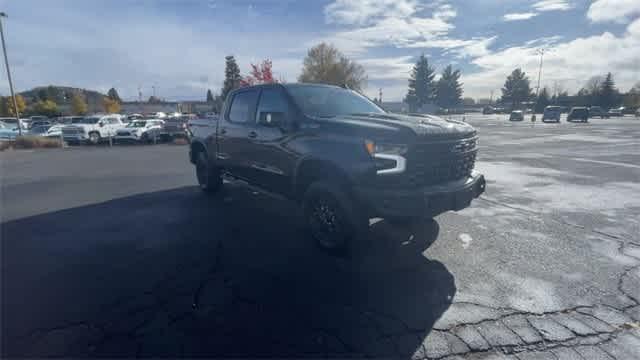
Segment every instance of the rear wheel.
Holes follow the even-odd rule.
[[[320,247],[327,251],[334,253],[346,253],[351,256],[359,254],[364,250],[364,242],[368,228],[368,218],[355,201],[342,186],[331,182],[323,180],[312,183],[304,194],[302,206],[305,220],[313,238]]]
[[[197,154],[196,167],[196,174],[199,186],[201,190],[207,193],[214,193],[218,191],[222,186],[222,177],[220,171],[217,167],[211,166],[209,163],[205,152],[202,151]]]
[[[99,143],[100,141],[100,134],[96,132],[93,132],[89,134],[89,140],[88,140],[91,145],[95,145]]]

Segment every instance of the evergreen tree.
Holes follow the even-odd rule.
[[[532,94],[529,80],[525,73],[521,69],[517,68],[508,76],[502,89],[502,97],[501,102],[510,105],[512,109],[519,108],[523,102],[530,100],[532,98]]]
[[[427,59],[424,54],[422,54],[413,68],[409,80],[408,92],[404,100],[409,106],[411,111],[415,111],[424,105],[432,101],[435,93],[435,86],[434,81],[435,73],[433,68],[429,64]]]
[[[120,97],[115,88],[110,88],[107,93],[107,95],[110,99],[120,103],[122,102]]]
[[[604,80],[601,84],[596,103],[606,109],[611,108],[618,104],[619,100],[619,95],[617,90],[611,73],[609,72],[606,76]]]
[[[459,70],[454,71],[451,65],[446,67],[436,85],[436,91],[435,96],[436,104],[441,107],[447,109],[457,107],[462,101],[462,85],[459,81],[460,75],[461,75]]]
[[[208,89],[206,95],[206,102],[208,103],[212,103],[214,102],[214,98],[211,89]]]
[[[223,86],[221,93],[222,98],[225,99],[230,91],[239,87],[241,79],[240,70],[233,55],[224,57],[226,61],[225,70],[225,78]]]

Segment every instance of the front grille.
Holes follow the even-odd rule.
[[[129,136],[130,134],[130,132],[124,131],[117,131],[117,135],[122,136]]]
[[[415,187],[434,185],[446,182],[460,179],[470,176],[474,168],[477,150],[477,136],[472,138],[460,139],[416,144],[411,147],[407,155],[407,168],[406,177],[407,185]]]
[[[82,130],[78,128],[63,128],[62,131],[63,135],[74,135],[81,134],[82,132]]]

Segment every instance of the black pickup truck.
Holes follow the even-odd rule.
[[[377,105],[355,91],[335,86],[312,84],[267,84],[238,89],[229,94],[218,119],[193,122],[190,126],[190,161],[195,165],[198,182],[203,191],[213,193],[221,189],[223,175],[239,179],[268,192],[278,194],[298,202],[312,235],[320,246],[329,250],[356,250],[363,245],[370,218],[379,217],[398,222],[429,218],[450,210],[460,210],[469,206],[470,202],[485,191],[485,178],[474,171],[477,149],[477,132],[465,123],[423,115],[410,116],[387,113]]]

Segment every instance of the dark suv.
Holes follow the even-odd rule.
[[[279,194],[299,202],[312,235],[322,247],[332,250],[342,249],[356,250],[365,238],[369,218],[378,217],[401,222],[435,216],[446,211],[464,209],[485,190],[485,178],[473,171],[477,152],[477,133],[467,124],[431,116],[410,116],[388,113],[367,98],[351,90],[335,86],[312,84],[268,84],[234,90],[228,95],[219,119],[199,120],[197,126],[190,126],[190,161],[195,164],[199,185],[206,193],[220,190],[223,174],[243,180],[266,191]]]

